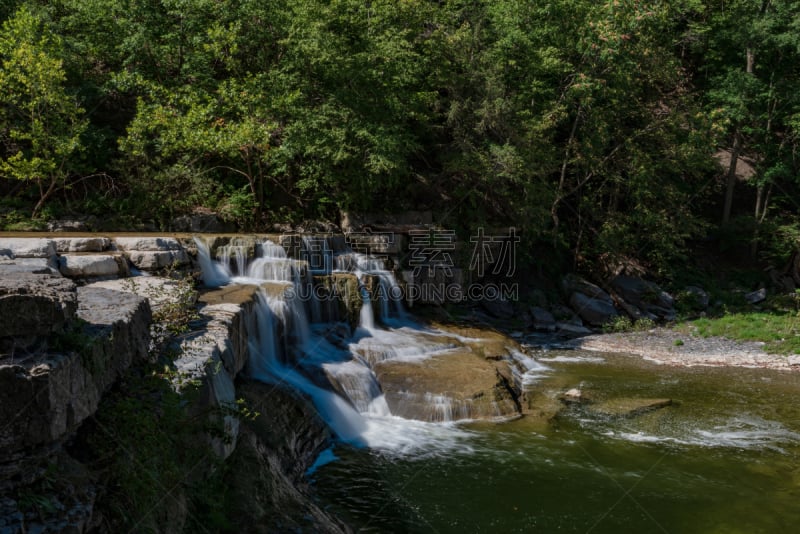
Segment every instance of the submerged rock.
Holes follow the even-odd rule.
[[[604,401],[593,405],[591,410],[604,415],[613,417],[626,418],[634,417],[673,405],[672,399],[623,398],[617,398]]]
[[[566,391],[560,398],[561,401],[568,404],[583,404],[591,402],[589,398],[585,395],[583,391],[577,388],[573,388]]]
[[[462,419],[480,419],[517,416],[520,412],[518,399],[519,393],[513,390],[510,370],[506,361],[490,361],[468,350],[463,350],[429,358],[419,362],[409,362],[388,360],[375,365],[375,372],[381,384],[392,415],[426,421],[452,421]]]

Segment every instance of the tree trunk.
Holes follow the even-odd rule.
[[[734,133],[733,146],[731,150],[731,159],[727,175],[727,183],[724,208],[723,210],[722,223],[724,225],[729,223],[733,199],[733,194],[737,178],[736,175],[736,169],[739,156],[741,141],[738,127]]]
[[[46,191],[40,191],[40,198],[34,208],[32,214],[32,218],[36,218],[43,207],[45,203],[56,189],[57,182],[57,178],[52,177],[49,185]]]

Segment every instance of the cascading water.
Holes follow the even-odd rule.
[[[447,353],[455,348],[454,336],[421,328],[408,320],[403,313],[398,284],[382,259],[346,250],[325,238],[302,238],[299,259],[291,259],[280,245],[268,240],[255,245],[256,256],[246,268],[246,276],[231,277],[226,265],[236,265],[237,273],[243,273],[246,260],[238,260],[236,245],[220,250],[220,262],[212,261],[206,245],[197,239],[205,283],[213,287],[228,283],[267,284],[270,289],[259,289],[251,327],[249,371],[254,378],[270,382],[283,382],[309,396],[337,436],[346,442],[407,452],[433,439],[456,443],[441,435],[461,436],[460,432],[440,426],[428,427],[421,421],[415,422],[393,416],[372,366],[388,360],[415,362]],[[326,337],[328,328],[321,324],[321,304],[313,290],[312,273],[332,275],[343,271],[356,277],[362,302],[359,327],[348,343],[333,345]],[[423,400],[430,405],[429,421],[451,421],[470,416],[470,411],[463,401],[455,402],[446,396],[430,394]],[[393,328],[381,328],[376,325],[376,318]],[[368,281],[373,293],[367,290]]]
[[[359,413],[347,402],[333,392],[322,388],[316,385],[299,371],[296,366],[284,364],[280,359],[281,348],[277,340],[278,333],[277,320],[285,317],[287,308],[282,300],[271,298],[262,290],[256,296],[257,335],[250,341],[250,372],[254,378],[267,382],[282,382],[309,396],[319,412],[339,438],[343,441],[360,445],[364,444],[362,436],[366,429],[366,423]]]
[[[198,250],[198,260],[200,264],[202,277],[205,285],[209,287],[219,287],[228,284],[231,278],[230,273],[225,267],[219,263],[212,260],[209,248],[205,241],[195,236],[194,241]]]
[[[222,246],[217,249],[217,260],[226,268],[227,272],[234,274],[236,276],[241,276],[245,274],[246,270],[248,257],[247,256],[248,246],[235,239],[229,244]]]

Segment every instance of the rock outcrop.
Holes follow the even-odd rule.
[[[29,340],[35,337],[45,337],[61,330],[73,317],[77,308],[77,296],[75,284],[71,281],[46,274],[23,273],[5,273],[0,279],[0,344],[4,338],[6,346],[12,340]]]
[[[58,453],[62,443],[84,420],[95,412],[103,394],[133,362],[147,357],[149,338],[150,309],[146,299],[103,289],[77,288],[70,281],[42,275],[28,275],[25,281],[26,295],[36,295],[36,300],[1,304],[2,310],[31,309],[37,312],[25,317],[41,316],[42,322],[34,328],[27,321],[3,322],[6,338],[18,339],[35,333],[41,341],[30,352],[16,351],[6,352],[0,358],[0,445],[4,452],[4,460],[0,461],[0,486],[12,486],[29,481],[38,474],[29,470],[31,461],[39,465],[41,458]],[[58,284],[55,292],[52,284]]]
[[[640,315],[653,319],[673,320],[676,316],[673,297],[661,289],[657,284],[635,277],[624,275],[618,275],[611,282],[611,286],[616,293],[626,304],[636,307]],[[636,313],[633,312],[635,318]]]

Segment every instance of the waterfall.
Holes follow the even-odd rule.
[[[219,247],[217,251],[217,258],[226,268],[228,272],[240,276],[245,275],[248,259],[247,254],[248,246],[240,243],[242,241],[234,237],[229,244]]]
[[[251,341],[250,370],[253,377],[262,381],[284,383],[309,396],[320,414],[339,438],[346,442],[362,445],[364,444],[362,436],[366,429],[366,423],[361,415],[346,401],[333,392],[322,388],[313,383],[293,366],[281,362],[279,345],[276,341],[277,337],[276,319],[284,315],[286,308],[280,300],[269,297],[262,289],[256,296],[256,321],[258,330],[256,340]]]
[[[359,327],[368,330],[372,330],[375,328],[374,319],[374,315],[371,297],[366,287],[363,282],[363,274],[359,272],[357,274],[359,291],[361,296],[362,304],[359,320]]]
[[[203,281],[206,286],[211,287],[219,287],[230,283],[230,272],[222,265],[212,260],[208,245],[201,239],[195,236],[194,241],[198,250],[198,260],[200,264]]]
[[[244,248],[234,244],[219,251],[219,262],[213,262],[206,243],[196,238],[204,282],[212,287],[232,282],[261,285],[255,296],[254,313],[247,319],[249,356],[248,373],[254,378],[269,383],[284,383],[310,398],[318,411],[339,439],[348,443],[408,452],[428,441],[438,439],[438,431],[421,422],[393,416],[372,366],[385,360],[418,361],[456,349],[453,339],[459,336],[421,328],[405,318],[400,299],[400,289],[391,271],[387,269],[383,259],[345,250],[334,239],[305,237],[301,241],[300,259],[289,258],[283,247],[269,240],[255,244],[256,257],[247,266]],[[333,273],[334,269],[355,273],[362,302],[359,326],[352,338],[333,333],[334,325],[325,328],[321,306],[313,291],[313,274]],[[444,395],[431,394],[424,397],[430,406],[433,421],[453,421],[469,416],[469,408],[464,401],[457,401]],[[235,266],[240,276],[232,278],[226,265]],[[376,317],[385,325],[394,324],[395,328],[376,327]],[[270,289],[276,285],[285,289],[276,292]],[[264,281],[273,283],[267,290]],[[389,322],[402,319],[402,324]],[[334,345],[326,336],[333,336]]]
[[[326,237],[312,236],[301,236],[301,242],[300,255],[302,260],[306,261],[310,269],[313,273],[328,274],[333,270],[334,261],[333,256],[333,250],[330,243]]]
[[[324,364],[323,368],[339,385],[344,393],[359,412],[379,416],[390,416],[391,412],[375,375],[371,369],[357,360],[353,360],[336,364]]]

